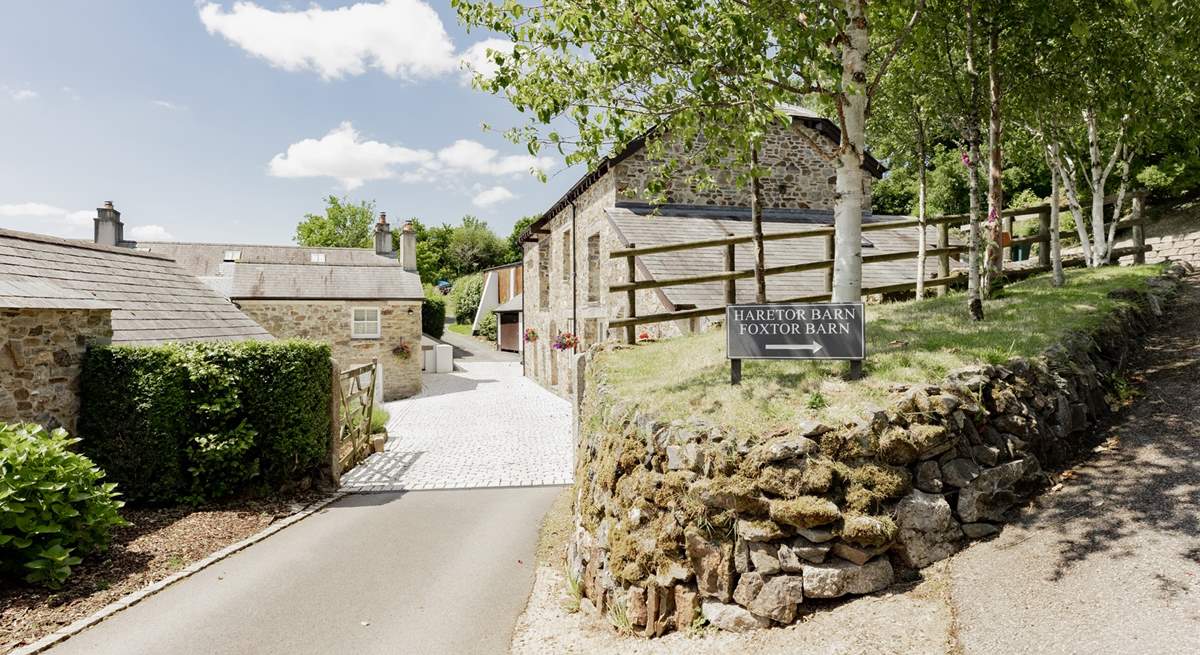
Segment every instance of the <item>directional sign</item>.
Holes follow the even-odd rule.
[[[862,303],[806,303],[802,304],[751,304],[726,306],[727,357],[732,360],[745,359],[807,359],[860,360],[865,357],[865,311]]]

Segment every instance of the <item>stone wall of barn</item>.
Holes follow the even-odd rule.
[[[111,314],[109,310],[6,309],[0,309],[0,422],[33,422],[52,428],[63,427],[74,434],[80,405],[79,382],[83,355],[89,345],[110,343],[112,337]]]
[[[637,398],[619,398],[604,379],[602,357],[588,367],[577,442],[574,534],[568,546],[568,573],[583,584],[586,608],[604,612],[617,605],[646,637],[689,627],[699,615],[718,628],[739,631],[794,622],[807,602],[876,592],[891,585],[898,567],[919,569],[951,555],[971,540],[995,534],[1019,502],[1048,483],[1047,470],[1064,463],[1093,440],[1095,423],[1112,410],[1114,376],[1139,336],[1158,322],[1184,270],[1176,268],[1141,292],[1121,293],[1133,307],[1115,314],[1090,333],[1077,335],[1034,359],[1014,359],[1001,366],[975,366],[950,373],[941,384],[897,388],[885,407],[841,426],[803,421],[784,434],[758,435],[719,427],[699,417],[667,422],[639,410]]]
[[[329,343],[334,358],[343,369],[366,363],[377,357],[383,368],[383,396],[386,401],[404,398],[419,392],[421,385],[421,303],[416,301],[346,301],[237,300],[242,311],[277,338],[303,338]],[[380,309],[380,338],[352,338],[351,333],[352,309],[375,306]],[[406,358],[400,351],[401,347],[407,347],[409,353]]]
[[[791,126],[773,125],[767,136],[759,158],[761,165],[770,169],[770,174],[761,180],[765,207],[785,208],[834,209],[836,172],[831,156],[836,144],[814,130],[794,121]],[[684,166],[673,174],[664,191],[668,203],[703,205],[750,206],[749,188],[737,186],[734,175],[728,170],[712,172],[714,185],[707,189],[688,180],[703,168],[696,166]],[[650,200],[654,195],[646,191],[657,176],[656,164],[643,148],[615,166],[617,199]],[[665,144],[667,150],[677,154],[683,151],[682,144]],[[871,175],[865,172],[864,177],[869,197]]]

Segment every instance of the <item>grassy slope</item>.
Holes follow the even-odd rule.
[[[806,416],[835,422],[858,415],[864,408],[881,403],[891,383],[935,382],[955,368],[976,363],[1000,363],[1012,357],[1037,355],[1068,331],[1090,328],[1119,303],[1105,296],[1116,288],[1143,288],[1145,279],[1158,273],[1156,265],[1067,271],[1067,285],[1056,290],[1045,275],[1007,286],[1002,297],[985,302],[986,321],[976,324],[967,319],[964,295],[958,292],[941,298],[867,306],[868,356],[865,379],[849,383],[838,377],[845,364],[829,362],[745,361],[741,387],[730,387],[723,329],[604,354],[598,362],[622,397],[639,399],[641,406],[666,418],[679,418],[694,414],[706,415],[719,423],[757,431],[790,424]]]
[[[446,325],[446,329],[461,335],[467,336],[471,336],[472,328],[471,324],[462,324],[452,323]]]

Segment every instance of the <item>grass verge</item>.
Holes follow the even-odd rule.
[[[744,430],[763,431],[790,425],[802,418],[842,422],[858,415],[866,408],[880,404],[894,383],[934,383],[956,368],[979,363],[1001,363],[1015,356],[1034,357],[1070,332],[1092,329],[1123,302],[1107,296],[1116,289],[1144,289],[1148,278],[1158,275],[1162,268],[1156,265],[1067,271],[1067,283],[1061,288],[1052,287],[1048,274],[1008,285],[999,297],[985,301],[985,321],[976,323],[968,319],[963,293],[922,300],[868,306],[866,377],[854,382],[843,381],[844,362],[744,361],[741,386],[730,386],[723,329],[603,353],[597,362],[620,397],[638,399],[641,408],[667,419],[701,415],[724,425],[734,425]]]

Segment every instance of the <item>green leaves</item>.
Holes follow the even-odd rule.
[[[104,474],[90,459],[69,449],[80,440],[69,438],[64,430],[47,431],[42,426],[0,424],[0,575],[19,576],[29,582],[58,588],[81,559],[77,554],[86,554],[105,548],[111,527],[124,524],[117,511],[124,503],[116,499],[115,484],[102,482]]]
[[[80,446],[107,470],[131,500],[144,503],[200,502],[256,488],[275,488],[312,473],[325,461],[328,450],[331,356],[327,345],[297,340],[291,341],[190,344],[143,347],[92,347],[85,357],[81,386],[82,403],[79,430],[84,439]]]

